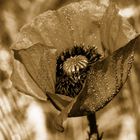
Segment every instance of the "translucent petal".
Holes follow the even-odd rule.
[[[116,94],[120,92],[120,91],[127,79],[129,75],[132,65],[134,57],[134,48],[138,46],[135,45],[140,36],[138,36],[138,37],[129,42],[127,45],[121,48],[114,52],[113,53],[113,54],[101,61],[92,66],[89,73],[88,73],[84,89],[80,94],[70,113],[69,112],[69,116],[76,116],[88,113],[89,112],[93,112],[97,111],[102,108],[109,102],[111,101]]]
[[[20,91],[28,95],[30,95],[41,100],[45,100],[46,102],[47,98],[46,95],[44,93],[33,80],[30,76],[28,72],[26,70],[23,64],[16,60],[14,60],[14,68],[11,78],[13,84],[15,88],[16,88]]]
[[[44,44],[48,46],[52,46],[56,48],[58,52],[61,52],[66,49],[69,48],[73,47],[73,45],[78,44],[83,44],[92,46],[92,45],[96,46],[101,50],[100,34],[98,25],[99,21],[102,17],[106,9],[106,7],[105,6],[101,4],[97,5],[96,3],[89,1],[80,1],[82,2],[77,2],[69,4],[55,11],[50,10],[38,16],[34,19],[28,24],[22,27],[16,41],[15,42],[12,46],[11,48],[16,50],[29,48],[30,47],[35,44],[38,43]]]
[[[39,44],[36,44],[27,49],[19,50],[20,51],[15,51],[15,58],[19,60],[19,61],[23,63],[26,69],[29,74],[40,88],[41,88],[45,95],[45,92],[48,92],[55,93],[55,86],[56,62],[56,49],[51,48],[47,47],[44,45],[37,43]]]
[[[110,4],[105,13],[101,21],[100,26],[101,40],[103,44],[104,48],[109,54],[121,47],[125,44],[129,42],[131,39],[135,38],[137,34],[136,33],[132,26],[129,24],[127,20],[119,15],[119,10],[116,5],[115,3],[110,3]]]

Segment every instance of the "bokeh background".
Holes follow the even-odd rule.
[[[4,58],[5,63],[10,67],[7,67],[7,73],[1,71],[1,67],[2,63],[0,62],[0,140],[54,140],[89,140],[88,135],[89,131],[88,122],[86,117],[76,118],[70,118],[65,124],[65,132],[61,133],[57,132],[53,126],[52,121],[58,112],[49,102],[41,102],[31,97],[25,95],[16,91],[13,87],[7,88],[3,83],[8,76],[9,69],[13,69],[8,60],[10,56],[7,51],[8,58]],[[135,60],[130,77],[120,93],[103,109],[97,112],[97,121],[99,132],[102,133],[103,131],[103,140],[140,140],[140,60],[140,46],[136,51],[135,56]],[[79,0],[0,0],[0,48],[9,48],[16,38],[17,34],[22,26],[30,21],[34,17],[47,10],[52,9],[56,9],[64,5],[74,1],[81,1]],[[121,9],[120,14],[129,20],[129,21],[138,33],[140,33],[140,0],[113,0]],[[140,44],[140,41],[136,43]]]

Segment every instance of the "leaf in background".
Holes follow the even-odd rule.
[[[110,102],[117,93],[119,93],[122,87],[126,81],[130,72],[130,70],[132,66],[134,55],[134,50],[136,41],[138,40],[140,36],[138,36],[127,44],[127,45],[117,50],[111,55],[103,60],[98,62],[92,66],[90,70],[87,75],[84,88],[83,89],[75,99],[64,109],[56,120],[56,127],[59,131],[63,131],[63,126],[62,128],[63,122],[67,116],[72,117],[76,116],[87,115],[88,113],[97,111],[102,108],[109,102]]]
[[[107,52],[111,53],[121,47],[128,42],[133,38],[137,36],[136,35],[135,31],[131,25],[129,24],[127,20],[119,15],[119,9],[118,9],[116,4],[111,2],[105,13],[101,21],[100,31],[101,35],[101,40],[103,44],[104,48]]]
[[[12,83],[10,79],[12,72],[13,69],[12,60],[11,54],[9,50],[5,48],[0,44],[0,87],[6,89],[10,89],[12,87]]]

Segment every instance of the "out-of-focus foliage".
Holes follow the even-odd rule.
[[[140,103],[140,82],[139,78],[140,74],[140,50],[137,48],[133,70],[129,80],[123,89],[121,94],[118,95],[116,99],[112,101],[109,105],[102,110],[97,113],[97,117],[99,129],[99,131],[104,132],[104,139],[107,140],[128,140],[128,139],[132,140],[136,140],[140,139],[140,126],[138,125],[140,122],[140,113],[139,109]],[[0,41],[2,46],[9,47],[15,39],[17,34],[22,26],[29,21],[34,17],[40,13],[48,9],[55,9],[59,7],[65,3],[65,2],[69,4],[70,0],[64,1],[65,0],[60,1],[52,0],[41,0],[43,1],[35,0],[0,0]],[[14,98],[18,98],[19,103],[23,105],[30,104],[29,109],[18,109],[18,115],[16,114],[18,117],[20,110],[22,113],[28,111],[30,118],[29,117],[30,122],[34,128],[34,130],[38,130],[38,134],[35,135],[37,140],[41,138],[42,134],[44,136],[41,140],[49,138],[49,140],[63,138],[64,139],[68,138],[73,140],[75,137],[80,140],[82,139],[83,135],[85,136],[86,134],[81,135],[81,131],[79,129],[79,124],[81,124],[80,128],[87,132],[87,128],[85,127],[87,122],[81,119],[78,123],[78,120],[72,120],[68,121],[68,126],[66,129],[71,132],[65,134],[65,138],[62,134],[57,134],[55,130],[51,127],[52,119],[57,113],[52,106],[50,108],[46,108],[46,103],[39,103],[30,98],[27,102],[27,98],[23,99],[24,97],[11,92],[13,91],[7,92],[13,94],[6,94],[1,91],[0,94],[0,98],[4,97],[6,100],[0,100],[0,104],[4,101],[4,103],[12,102],[11,99],[16,102]],[[129,12],[127,12],[127,17],[135,29],[140,33],[140,7],[139,0],[114,0],[122,9],[122,11],[129,7]],[[39,126],[39,124],[44,124],[46,119],[46,123],[47,129],[35,128],[35,126]],[[35,116],[39,116],[35,119],[39,121],[34,122],[32,118],[35,118]],[[33,113],[34,108],[38,108],[38,110]],[[44,119],[44,121],[38,120],[38,117]],[[70,127],[70,123],[76,125],[75,127],[71,126]],[[32,128],[27,129],[32,133]],[[125,12],[120,13],[126,16]],[[3,116],[7,116],[8,112]],[[49,132],[47,136],[46,131]],[[19,136],[15,135],[15,137],[17,138]],[[17,125],[17,122],[13,124]],[[34,124],[37,123],[37,125]]]

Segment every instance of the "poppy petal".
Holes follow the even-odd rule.
[[[63,122],[67,119],[68,115],[68,114],[72,109],[74,104],[76,103],[78,95],[76,98],[72,99],[70,103],[66,106],[65,107],[57,117],[56,115],[56,118],[54,120],[54,125],[57,130],[61,132],[63,132],[64,131]]]
[[[38,43],[34,45],[27,49],[26,49],[15,51],[14,55],[16,59],[17,59],[23,64],[30,75],[36,83],[42,90],[44,93],[47,92],[55,93],[55,84],[56,78],[55,80],[56,70],[56,49],[51,48],[39,43]]]
[[[72,102],[73,98],[63,95],[56,94],[47,92],[46,94],[49,98],[52,103],[57,109],[61,111],[66,107]]]
[[[93,112],[97,111],[102,108],[109,102],[111,101],[116,94],[120,92],[120,91],[127,79],[131,69],[133,61],[134,55],[134,49],[136,46],[136,42],[139,38],[140,40],[140,35],[135,38],[136,39],[131,40],[128,44],[121,48],[117,50],[111,55],[103,60],[98,62],[94,65],[93,65],[88,74],[87,77],[84,90],[82,91],[77,99],[77,100],[69,114],[69,116],[77,116],[81,115],[85,113]]]
[[[101,51],[102,49],[100,38],[100,31],[98,25],[106,9],[104,5],[89,1],[81,1],[79,2],[74,2],[63,7],[55,11],[51,10],[47,11],[33,19],[30,23],[22,27],[16,41],[15,42],[11,47],[11,49],[17,50],[26,49],[32,46],[37,43],[39,43],[44,44],[48,46],[52,46],[57,49],[58,53],[63,51],[69,48],[72,48],[75,44],[79,45],[80,44],[85,44],[85,46],[91,45],[97,46]]]
[[[101,44],[99,26],[99,22],[101,19],[106,9],[106,7],[105,6],[101,4],[97,4],[96,2],[86,1],[80,1],[82,2],[78,2],[72,3],[66,6],[61,8],[58,10],[59,16],[62,22],[62,25],[69,31],[71,39],[74,45],[84,44],[86,46],[96,46],[100,52],[102,49],[100,48],[102,48]]]
[[[38,86],[30,76],[28,72],[26,70],[23,64],[16,60],[15,59],[13,63],[14,67],[13,72],[11,76],[11,79],[13,84],[16,89],[25,94],[30,95],[38,99],[46,101],[47,100],[47,96],[44,93]]]
[[[137,34],[136,33],[134,29],[125,18],[121,17],[119,14],[119,9],[118,9],[116,4],[112,2],[111,2],[106,11],[101,21],[100,31],[101,33],[101,40],[103,44],[104,48],[109,54],[121,47],[125,44],[127,44],[131,39],[135,38]]]
[[[18,33],[17,39],[13,45],[12,44],[11,49],[17,50],[26,49],[38,43],[44,44],[47,46],[49,46],[57,48],[57,51],[61,51],[64,50],[65,46],[67,49],[69,46],[73,46],[71,42],[69,35],[68,37],[68,32],[62,25],[61,27],[61,22],[58,17],[56,11],[52,11],[50,10],[40,15],[35,18],[28,24],[27,24],[21,28],[19,35]],[[64,36],[65,34],[65,38]]]

